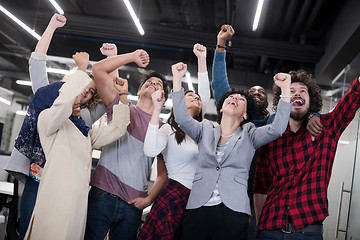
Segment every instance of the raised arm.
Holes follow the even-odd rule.
[[[196,56],[197,56],[198,62],[198,94],[200,95],[202,103],[202,112],[203,116],[205,115],[206,111],[210,98],[210,92],[209,79],[207,69],[206,61],[207,51],[206,47],[198,43],[194,45],[193,51]]]
[[[113,106],[113,118],[112,122],[108,125],[104,127],[96,129],[90,131],[91,142],[93,147],[96,148],[106,145],[118,139],[126,133],[127,127],[130,122],[130,117],[129,108],[127,104],[127,95],[120,98],[121,104],[117,104]],[[128,87],[127,80],[123,79],[115,78],[113,82],[113,86],[119,93],[128,91]]]
[[[286,129],[289,119],[292,105],[290,102],[291,95],[290,93],[291,75],[283,73],[279,73],[274,76],[274,81],[277,86],[281,88],[281,100],[278,105],[276,115],[273,123],[261,127],[255,128],[251,134],[255,148],[258,148],[268,143],[269,142],[274,140],[281,136]]]
[[[32,89],[34,94],[40,87],[47,86],[49,82],[46,70],[46,56],[51,40],[56,29],[62,27],[66,24],[66,17],[58,14],[54,14],[45,30],[37,44],[34,51],[31,55],[29,62],[29,70],[30,78],[32,82]]]
[[[106,55],[108,59],[109,58],[115,56],[119,53],[118,52],[116,45],[111,43],[103,43],[102,48],[101,46],[100,51],[105,57]],[[110,76],[114,78],[117,77],[119,77],[119,73],[118,69],[115,69],[114,71],[110,73]]]
[[[201,124],[189,115],[185,101],[184,92],[181,86],[182,78],[187,70],[187,65],[181,62],[176,64],[172,65],[173,81],[173,90],[172,94],[173,104],[173,108],[175,120],[183,131],[189,136],[196,142],[198,143],[201,132]]]
[[[214,97],[216,102],[218,101],[221,96],[224,92],[230,91],[230,86],[228,82],[225,57],[226,57],[226,43],[235,33],[231,25],[223,25],[217,36],[217,44],[214,56],[212,72],[212,88]]]
[[[39,132],[40,130],[47,136],[49,136],[58,130],[64,123],[72,113],[73,104],[77,96],[89,85],[92,80],[85,72],[86,67],[82,64],[75,73],[74,72],[59,90],[59,95],[56,99],[53,104],[50,108],[45,110],[40,114],[39,119]],[[88,53],[78,53],[74,55],[73,54],[73,58],[88,58]]]
[[[167,128],[167,124],[163,125],[159,131],[159,125],[160,117],[159,117],[163,104],[165,100],[164,95],[164,90],[157,90],[151,95],[154,108],[151,119],[149,123],[144,143],[144,154],[150,157],[155,157],[163,151],[167,145],[168,136],[164,128],[168,129]]]
[[[115,56],[104,59],[98,62],[93,65],[93,73],[95,80],[96,86],[103,103],[107,106],[112,102],[115,97],[117,93],[116,89],[114,89],[113,84],[113,78],[111,75],[111,73],[120,67],[129,63],[134,62],[140,67],[146,67],[150,60],[149,56],[146,51],[142,50],[136,50],[136,51],[129,53]]]

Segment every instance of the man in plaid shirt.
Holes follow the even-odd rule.
[[[291,96],[281,96],[282,98],[290,97],[293,104],[288,127],[282,136],[276,140],[260,148],[258,152],[255,185],[255,206],[257,218],[261,214],[258,224],[259,231],[257,239],[303,239],[322,239],[322,222],[328,215],[327,189],[329,182],[335,154],[339,138],[342,133],[352,120],[360,106],[360,85],[358,79],[354,80],[351,87],[338,103],[332,112],[320,116],[323,127],[322,133],[313,139],[306,129],[306,124],[311,112],[319,112],[322,106],[321,91],[312,76],[303,71],[292,71]],[[280,99],[279,91],[274,91],[274,107]]]

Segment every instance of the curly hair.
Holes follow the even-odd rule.
[[[153,70],[150,70],[141,81],[140,85],[138,89],[139,91],[141,88],[147,80],[153,77],[159,78],[162,81],[164,93],[165,93],[165,100],[167,99],[168,95],[168,86],[167,81],[163,75]]]
[[[291,76],[291,81],[292,83],[297,82],[301,83],[307,86],[309,95],[310,101],[309,113],[318,113],[321,111],[322,107],[322,103],[321,90],[312,75],[303,70],[299,70],[297,71],[290,71],[289,73]],[[273,90],[273,96],[274,94],[273,103],[273,109],[276,111],[278,103],[280,98],[281,90],[278,86],[274,85]]]
[[[173,109],[172,107],[171,111],[170,116],[167,121],[167,122],[171,127],[175,134],[175,138],[177,142],[178,145],[180,145],[183,140],[184,140],[186,135],[183,130],[179,127],[175,120]],[[202,108],[199,114],[200,115],[195,116],[194,119],[200,122],[203,120]],[[186,90],[184,94],[185,95],[190,92],[194,92],[190,90]],[[197,94],[200,97],[196,92],[193,93]]]
[[[91,99],[82,105],[81,108],[88,108],[89,110],[94,108],[95,107],[97,103],[101,102],[101,99],[98,93],[97,89],[95,89],[95,91]],[[94,81],[94,78],[91,71],[86,71],[86,72],[90,78]]]
[[[221,109],[226,98],[233,94],[239,94],[245,97],[245,98],[247,102],[247,107],[246,112],[248,117],[247,120],[242,121],[241,125],[250,121],[256,116],[257,110],[257,106],[254,97],[247,91],[243,89],[239,89],[237,90],[233,89],[230,91],[226,92],[222,94],[216,105],[217,109],[217,122],[220,124],[222,117],[222,112],[220,112]]]

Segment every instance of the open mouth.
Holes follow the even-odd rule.
[[[150,85],[146,88],[151,88],[155,90],[156,92],[156,88],[154,86]]]
[[[229,101],[228,105],[231,106],[236,107],[239,105],[234,101]]]
[[[303,99],[294,99],[296,100],[292,100],[294,108],[295,107],[300,107],[304,105],[305,103]]]

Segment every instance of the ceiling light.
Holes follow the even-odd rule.
[[[48,73],[52,73],[61,74],[68,75],[72,73],[73,71],[61,69],[51,68],[52,67],[47,67],[46,70]]]
[[[188,89],[192,91],[194,91],[194,90],[191,78],[191,74],[189,72],[185,72],[187,73],[185,74],[188,86]]]
[[[22,111],[18,110],[20,111],[16,111],[17,116],[18,115],[25,116],[27,113],[27,111]]]
[[[141,25],[139,20],[136,15],[129,1],[130,0],[124,0],[124,2],[134,22],[138,30],[141,35],[144,35],[145,33]]]
[[[264,1],[265,0],[259,0],[258,3],[256,11],[254,20],[252,28],[252,31],[256,31],[258,27],[259,22],[261,14]]]
[[[137,101],[138,101],[138,96],[132,95],[128,95],[128,100]]]
[[[62,15],[64,14],[64,11],[62,9],[55,0],[49,0],[50,2],[58,12]]]
[[[11,105],[11,101],[8,100],[1,97],[0,98],[0,102],[2,102],[8,105]]]
[[[16,80],[16,83],[20,85],[31,86],[32,86],[32,82],[31,81],[23,80]]]
[[[38,40],[40,40],[40,35],[35,32],[35,31],[29,28],[29,27],[16,17],[3,7],[2,6],[1,4],[0,7],[0,11],[1,11],[7,15],[9,17],[15,22],[28,32],[34,37]]]

